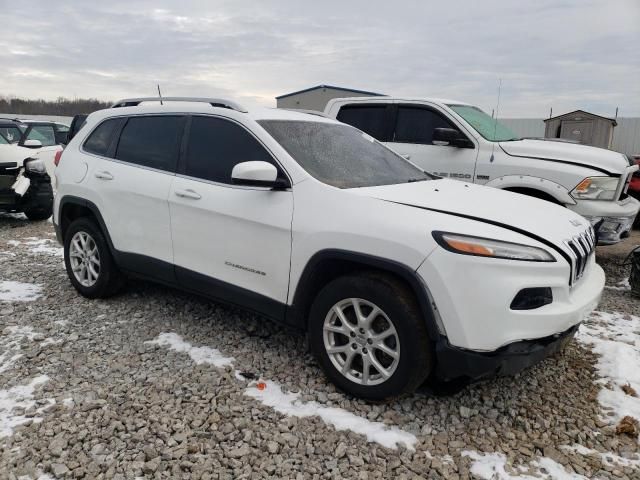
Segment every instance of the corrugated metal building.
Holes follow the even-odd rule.
[[[328,85],[319,85],[313,87],[282,95],[276,97],[277,105],[278,108],[298,109],[323,111],[328,101],[334,98],[339,98],[363,96],[384,96],[379,93]]]
[[[571,112],[550,118],[544,120],[545,124],[545,138],[554,138],[570,140],[577,142],[581,144],[595,146],[603,148],[611,148],[614,129],[617,125],[617,120],[605,117],[580,110]]]

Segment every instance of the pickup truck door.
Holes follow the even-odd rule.
[[[391,141],[384,143],[389,147],[429,173],[448,178],[473,182],[478,148],[463,148],[447,145],[438,144],[433,142],[433,133],[435,128],[451,128],[462,132],[460,128],[450,119],[434,107],[419,105],[406,105],[398,104],[395,109]]]

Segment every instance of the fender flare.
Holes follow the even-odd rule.
[[[62,238],[62,213],[66,205],[77,205],[86,208],[91,211],[103,233],[107,241],[107,243],[112,255],[117,252],[112,242],[110,235],[100,211],[98,207],[92,202],[83,198],[78,197],[71,195],[65,195],[60,200],[58,208],[59,215],[58,220],[59,224],[55,226],[57,231],[61,231],[59,236]]]
[[[528,175],[506,175],[495,178],[483,185],[501,189],[505,189],[517,187],[540,191],[552,197],[563,205],[575,205],[576,201],[571,196],[568,190],[563,186],[550,180],[545,179],[540,177],[536,177]]]
[[[407,283],[410,289],[415,295],[430,338],[435,343],[442,335],[437,325],[433,302],[431,298],[426,285],[415,270],[403,263],[363,253],[338,249],[325,249],[317,252],[309,259],[297,282],[287,314],[287,323],[306,331],[307,327],[306,309],[310,307],[318,291],[313,291],[314,279],[314,274],[319,271],[322,263],[328,261],[344,262],[357,265],[363,268],[373,268],[377,270],[386,271],[398,277]]]

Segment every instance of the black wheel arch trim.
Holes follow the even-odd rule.
[[[441,335],[436,322],[431,300],[426,286],[419,276],[415,269],[396,261],[372,255],[348,250],[336,249],[326,249],[317,252],[309,259],[296,285],[292,303],[287,310],[287,323],[298,328],[306,331],[308,327],[307,311],[318,292],[312,290],[314,275],[319,269],[322,263],[326,261],[342,261],[360,265],[364,268],[373,268],[396,275],[407,283],[415,295],[423,317],[425,321],[429,337],[435,342]]]

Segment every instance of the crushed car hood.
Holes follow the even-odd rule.
[[[622,174],[629,165],[627,157],[620,153],[601,148],[579,144],[548,140],[523,139],[523,140],[504,142],[498,144],[508,155],[522,157],[563,161],[601,169],[613,174]]]
[[[517,229],[545,239],[559,246],[563,246],[564,241],[587,230],[590,226],[589,222],[579,215],[567,209],[549,202],[495,188],[481,186],[453,180],[440,179],[429,181],[352,189],[353,193],[414,207],[451,214]]]

